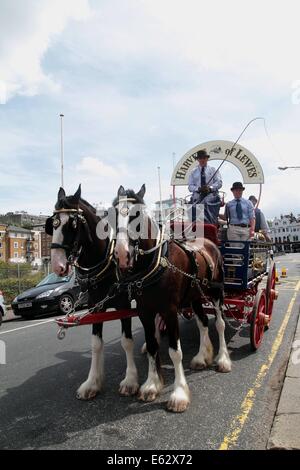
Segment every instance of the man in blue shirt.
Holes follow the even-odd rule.
[[[242,195],[245,188],[243,186],[241,182],[234,182],[231,189],[235,198],[228,202],[225,207],[225,215],[228,221],[227,239],[230,241],[246,241],[254,237],[255,219],[254,207],[251,201],[243,198]]]
[[[268,224],[262,211],[257,206],[256,208],[257,201],[258,203],[257,198],[253,195],[252,194],[249,198],[255,208],[255,232],[261,232],[264,236],[266,240],[266,241],[270,242],[272,241],[269,235],[270,231],[269,225]]]
[[[189,191],[192,192],[192,221],[196,221],[196,204],[204,204],[204,223],[217,224],[218,222],[218,216],[220,208],[220,198],[218,191],[222,186],[222,180],[219,171],[216,171],[215,168],[207,165],[209,157],[205,149],[198,151],[195,157],[198,161],[199,165],[192,171],[189,177],[188,186]]]

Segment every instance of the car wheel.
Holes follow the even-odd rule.
[[[59,304],[59,309],[61,313],[65,315],[69,313],[73,310],[74,305],[74,301],[72,297],[68,294],[64,294],[60,297]]]

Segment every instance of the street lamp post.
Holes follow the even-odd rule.
[[[300,169],[300,166],[287,166],[283,167],[278,167],[279,170],[294,169]]]
[[[62,114],[60,114],[61,122],[61,187],[64,188],[64,174],[63,176],[64,168],[64,149],[63,132],[63,121],[64,115]]]
[[[160,209],[160,222],[162,222],[162,196],[161,185],[160,170],[160,166],[157,167],[158,172],[158,176],[159,192]]]

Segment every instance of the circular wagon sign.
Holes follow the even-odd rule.
[[[234,145],[234,142],[223,140],[216,140],[202,143],[196,146],[184,154],[184,155],[177,164],[173,172],[171,180],[171,186],[188,185],[188,179],[191,172],[197,165],[196,155],[197,151],[205,149],[210,156],[210,160],[225,160],[231,163],[238,168],[243,178],[243,182],[246,184],[260,184],[264,183],[264,176],[262,168],[255,156],[246,148],[239,144]]]

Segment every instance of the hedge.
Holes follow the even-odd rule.
[[[20,277],[20,285],[17,277],[11,277],[4,279],[0,279],[0,289],[3,292],[5,303],[9,305],[12,301],[19,293],[36,286],[45,276],[44,272],[39,272],[29,276],[24,276]],[[19,284],[20,286],[20,292],[19,289]]]

